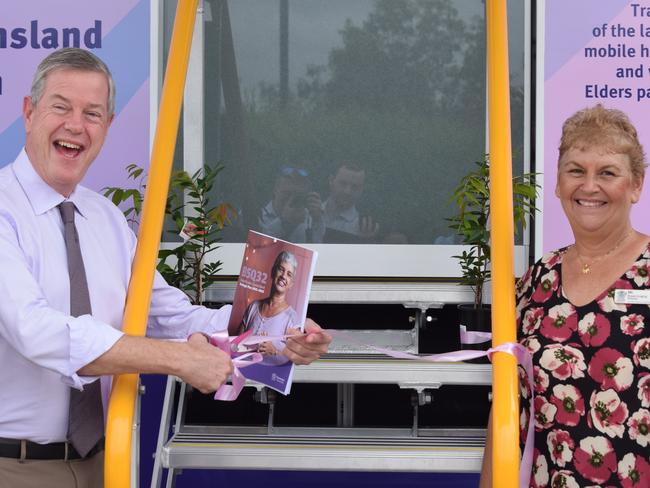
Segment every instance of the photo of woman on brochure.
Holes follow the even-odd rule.
[[[245,310],[239,329],[239,334],[251,330],[253,335],[263,335],[274,336],[300,334],[299,321],[296,311],[287,301],[287,294],[294,284],[298,263],[296,257],[288,251],[282,251],[277,255],[271,270],[271,289],[268,297],[251,302]],[[285,347],[286,340],[275,340],[259,344],[255,350],[263,354],[264,358],[261,364],[270,365],[280,365],[288,362],[288,358],[282,353]]]

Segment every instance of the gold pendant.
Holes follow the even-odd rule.
[[[583,264],[582,270],[582,274],[589,274],[591,271],[589,264]]]

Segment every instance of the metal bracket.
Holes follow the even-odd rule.
[[[424,390],[431,389],[439,389],[443,384],[439,382],[423,383],[418,383],[400,382],[396,384],[398,384],[399,388],[404,389],[412,389],[419,393],[423,392]]]
[[[444,306],[444,302],[432,301],[434,302],[404,302],[403,305],[405,308],[412,309],[417,309],[424,313],[429,309],[439,309]]]
[[[412,434],[413,438],[418,436],[419,422],[419,407],[428,404],[432,403],[433,399],[433,394],[429,391],[422,389],[417,389],[412,392],[411,401],[413,412]]]

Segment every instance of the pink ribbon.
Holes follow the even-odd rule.
[[[460,324],[460,344],[479,344],[491,341],[492,337],[492,334],[488,332],[472,331],[467,331],[466,326]]]
[[[356,340],[347,333],[339,330],[325,330],[328,334],[342,338],[347,342],[359,344],[391,357],[401,359],[435,362],[458,362],[487,356],[491,360],[492,355],[496,352],[502,352],[513,355],[526,372],[531,396],[529,411],[530,415],[525,444],[520,464],[519,483],[520,488],[525,488],[529,486],[532,467],[534,432],[534,385],[532,357],[528,350],[519,343],[505,343],[485,351],[477,350],[463,350],[430,355],[419,355],[382,348],[362,343]],[[250,346],[270,341],[281,340],[291,337],[290,335],[276,336],[251,336],[252,331],[233,337],[227,336],[227,330],[212,335],[210,341],[214,345],[231,356],[233,365],[231,385],[223,384],[213,397],[217,400],[231,401],[236,399],[247,381],[239,369],[262,361],[263,355],[257,352],[238,352],[238,346]],[[465,332],[467,342],[460,341],[465,344],[472,344],[485,342],[491,338],[491,334],[482,332]]]
[[[231,384],[223,384],[217,391],[214,396],[214,400],[233,401],[238,397],[245,384],[246,379],[239,369],[260,362],[264,359],[261,353],[255,352],[248,352],[241,354],[236,352],[237,346],[251,336],[252,331],[245,332],[239,336],[228,336],[227,331],[221,331],[210,336],[210,343],[231,356],[233,367],[233,372],[231,376]]]
[[[263,355],[258,352],[247,350],[240,353],[239,346],[248,347],[271,341],[288,339],[291,335],[270,336],[266,335],[252,335],[252,329],[238,336],[229,336],[226,330],[210,335],[210,343],[230,355],[233,366],[233,372],[231,375],[231,384],[223,384],[216,392],[214,396],[214,400],[232,401],[236,399],[245,385],[246,380],[245,376],[241,373],[240,369],[255,364],[260,363],[263,359]]]

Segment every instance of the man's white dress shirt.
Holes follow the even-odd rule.
[[[357,209],[353,206],[343,210],[344,211],[337,212],[333,203],[329,198],[323,205],[324,215],[325,227],[357,236],[361,234],[360,229],[360,215]]]
[[[66,251],[63,235],[63,225],[57,205],[66,199],[45,183],[35,171],[23,149],[14,162],[0,169],[0,437],[30,440],[41,443],[58,442],[66,439],[70,386],[81,389],[96,377],[79,377],[76,372],[111,348],[122,335],[121,328],[126,295],[137,241],[120,210],[106,198],[79,185],[68,199],[74,203],[77,211],[75,220],[86,271],[93,314],[76,317],[69,316],[70,298]],[[215,310],[191,305],[184,293],[166,284],[157,272],[154,281],[147,336],[161,338],[185,338],[194,331],[213,332],[227,328],[230,306]],[[110,378],[102,378],[104,399],[108,392]]]

